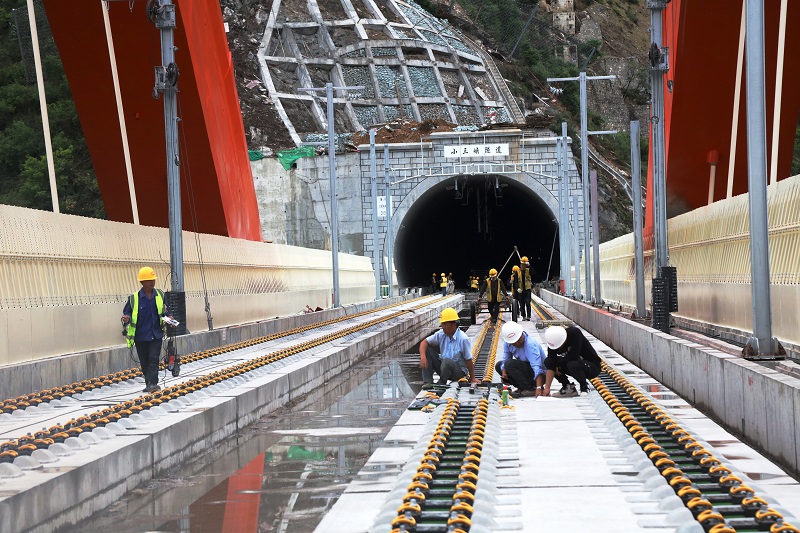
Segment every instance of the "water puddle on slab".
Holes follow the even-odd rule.
[[[306,533],[313,531],[377,447],[386,445],[384,437],[419,391],[421,384],[417,355],[375,357],[332,379],[314,391],[243,429],[237,436],[221,442],[168,475],[145,483],[69,531],[122,533],[147,531],[212,533],[230,531],[240,533],[278,531],[285,533]],[[400,464],[382,463],[368,468],[359,479],[377,478],[403,468]]]

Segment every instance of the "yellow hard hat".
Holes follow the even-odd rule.
[[[141,267],[138,273],[138,281],[156,280],[157,278],[155,271],[150,267]]]
[[[515,264],[512,268],[512,271],[520,271],[520,267],[516,265]]]
[[[445,273],[441,273],[441,276],[445,276]]]
[[[524,263],[528,263],[529,261],[528,257],[527,256],[523,256],[521,259],[521,262]]]
[[[452,308],[446,308],[441,312],[440,319],[440,324],[448,322],[457,321],[461,320],[456,310]]]
[[[495,276],[499,273],[498,272],[496,269],[492,268],[491,270],[490,268],[489,275],[491,276]]]

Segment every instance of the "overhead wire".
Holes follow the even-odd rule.
[[[204,298],[204,308],[206,313],[209,329],[213,330],[213,322],[208,295],[202,249],[199,234],[199,229],[195,197],[194,192],[190,161],[188,153],[188,147],[183,120],[179,118],[179,129],[181,133],[182,142],[179,148],[183,153],[182,160],[186,162],[187,185],[189,196],[190,210],[196,247],[198,252],[198,257],[200,272],[201,282]],[[178,117],[182,117],[182,111],[179,93],[176,90],[176,97]]]

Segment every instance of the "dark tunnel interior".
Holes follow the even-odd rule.
[[[559,273],[559,261],[556,216],[539,196],[514,180],[498,175],[462,176],[446,181],[431,189],[415,202],[401,223],[395,243],[394,259],[400,286],[431,286],[431,273],[453,272],[456,290],[466,290],[469,276],[478,275],[483,279],[491,268],[501,269],[517,247],[521,256],[529,256],[534,281],[543,281],[549,273],[551,278]],[[513,265],[520,263],[515,252],[507,266],[500,273],[500,278],[507,282]]]

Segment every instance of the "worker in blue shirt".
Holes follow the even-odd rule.
[[[158,384],[158,367],[164,334],[164,316],[172,319],[165,301],[163,291],[154,288],[157,277],[154,270],[149,267],[142,267],[137,275],[142,287],[138,292],[131,295],[126,302],[121,319],[123,324],[128,348],[135,346],[145,380],[145,388],[143,392],[151,393],[161,389]]]
[[[472,344],[468,336],[458,327],[459,321],[458,313],[452,308],[445,308],[440,315],[441,330],[422,340],[419,350],[424,390],[432,387],[434,370],[440,377],[439,384],[446,384],[450,380],[456,381],[463,377],[470,377],[472,383],[477,383],[472,355]]]
[[[535,397],[543,394],[546,372],[544,364],[545,350],[536,340],[530,337],[520,324],[513,322],[505,322],[501,329],[501,336],[505,342],[503,360],[497,363],[495,370],[502,374],[502,381],[517,387],[519,395]]]

